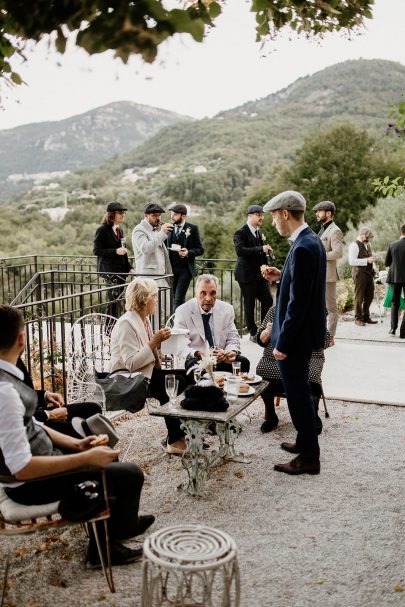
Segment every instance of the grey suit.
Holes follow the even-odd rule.
[[[328,329],[331,335],[335,336],[338,319],[338,311],[336,297],[336,284],[339,279],[337,268],[337,260],[343,257],[343,234],[339,227],[332,221],[320,236],[321,240],[326,252],[327,265],[326,276],[326,289],[325,293],[326,299],[326,306],[328,314],[327,319]]]
[[[401,236],[399,240],[395,241],[388,246],[385,262],[385,266],[389,268],[386,282],[392,285],[391,325],[391,331],[395,332],[398,325],[398,317],[401,294],[402,291],[405,297],[405,236]],[[400,337],[404,339],[405,337],[405,314],[400,327]]]
[[[136,274],[159,275],[171,274],[172,270],[167,249],[164,243],[169,235],[165,232],[161,231],[154,231],[152,227],[146,219],[143,219],[138,225],[134,227],[132,234],[132,244],[135,258]],[[169,283],[162,279],[162,283]]]

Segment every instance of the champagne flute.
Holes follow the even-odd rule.
[[[173,374],[167,374],[165,377],[165,388],[166,392],[169,397],[169,402],[170,406],[174,407],[174,401],[177,395],[178,387],[178,381],[175,375]]]

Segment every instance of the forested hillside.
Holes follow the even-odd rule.
[[[277,187],[306,185],[310,197],[331,198],[335,190],[350,208],[350,182],[339,168],[347,146],[360,144],[362,165],[353,177],[356,188],[356,212],[347,211],[345,218],[355,222],[359,212],[377,199],[371,188],[371,177],[389,174],[391,166],[397,175],[404,160],[384,136],[390,105],[398,102],[405,87],[405,67],[396,63],[379,60],[361,60],[342,63],[297,81],[282,91],[223,113],[211,119],[180,123],[163,129],[135,149],[93,168],[81,170],[56,181],[52,186],[43,186],[9,201],[10,210],[4,209],[2,221],[19,222],[22,237],[16,241],[6,238],[1,248],[1,254],[37,252],[66,252],[67,245],[72,253],[91,254],[94,231],[100,220],[107,201],[117,199],[128,206],[127,225],[131,228],[142,218],[142,207],[148,201],[157,200],[165,206],[174,200],[192,205],[191,219],[202,225],[205,240],[211,243],[206,253],[217,256],[233,253],[230,238],[232,231],[243,218],[243,211],[250,200],[260,200]],[[332,155],[334,188],[329,188],[327,159],[322,165],[303,167],[302,146],[307,137],[326,138],[328,151],[334,144],[332,126],[346,124],[338,141],[339,151]],[[50,221],[40,212],[43,208],[63,206],[65,198],[70,209],[61,222]],[[311,170],[322,172],[322,178],[317,176],[318,189],[308,187],[313,181]],[[357,162],[352,160],[351,165],[355,170]],[[308,149],[318,148],[307,143]],[[361,190],[364,182],[364,200]]]

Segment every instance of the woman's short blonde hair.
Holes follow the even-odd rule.
[[[127,286],[125,297],[126,303],[124,308],[128,311],[133,310],[139,313],[143,309],[150,298],[158,292],[158,288],[155,281],[149,278],[136,278]]]

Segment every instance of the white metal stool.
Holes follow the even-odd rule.
[[[229,535],[218,529],[197,525],[181,525],[162,529],[150,535],[144,542],[143,555],[142,607],[158,607],[168,605],[175,607],[238,607],[240,603],[240,582],[236,543]]]

